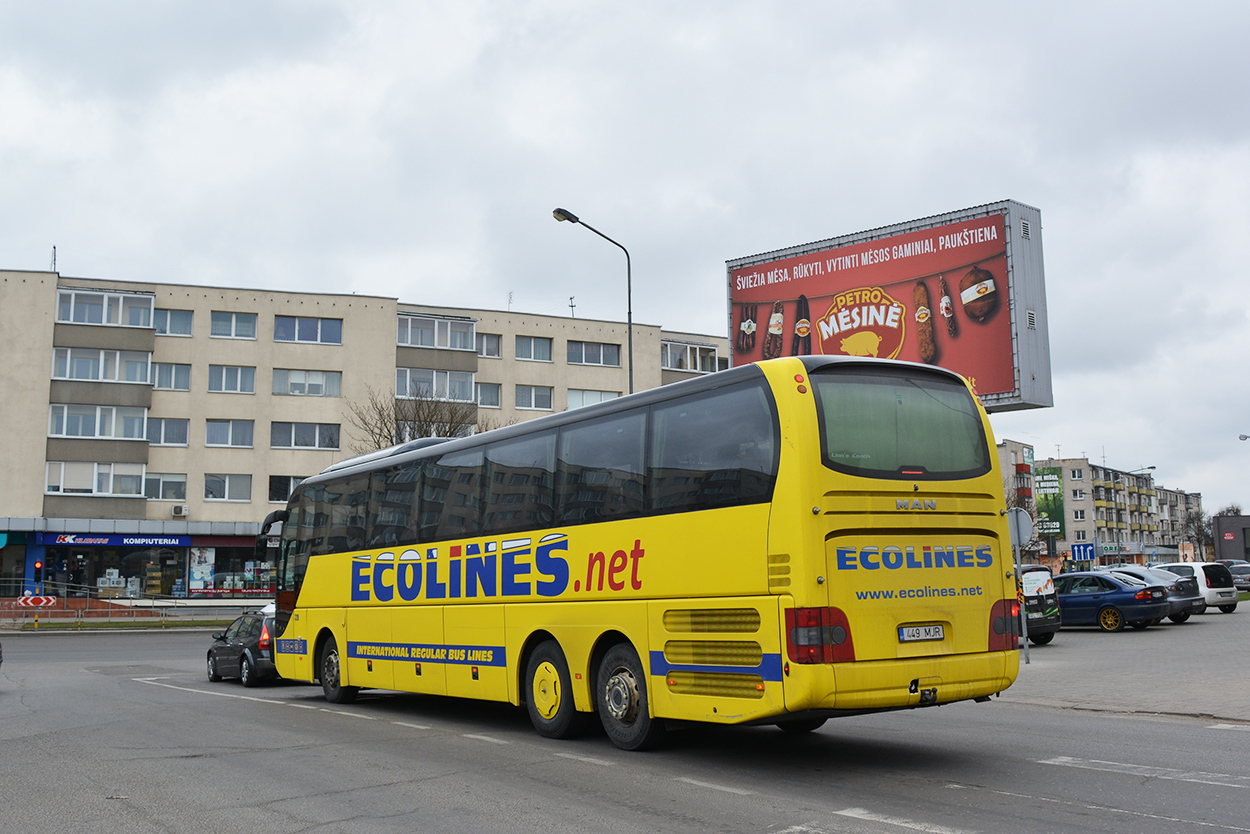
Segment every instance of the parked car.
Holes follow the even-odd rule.
[[[1146,585],[1137,580],[1110,572],[1083,571],[1062,574],[1054,579],[1063,625],[1098,625],[1103,631],[1113,632],[1122,630],[1126,623],[1139,631],[1168,615],[1170,607],[1166,588],[1161,584]]]
[[[1194,577],[1209,607],[1218,607],[1222,613],[1234,613],[1240,596],[1228,567],[1217,563],[1193,562],[1191,563],[1171,563],[1159,566],[1163,569],[1181,576]]]
[[[1250,561],[1242,559],[1216,559],[1214,563],[1223,564],[1230,568],[1235,565],[1250,565]]]
[[[274,660],[273,636],[276,632],[273,615],[257,611],[244,614],[231,623],[224,633],[213,633],[213,642],[207,653],[207,674],[210,681],[216,682],[225,677],[238,677],[244,686],[252,687],[267,679],[276,679],[278,675]]]
[[[1233,578],[1235,588],[1239,591],[1250,591],[1250,563],[1244,564],[1236,564],[1229,566],[1229,570]]]
[[[1061,626],[1061,617],[1053,577],[1049,569],[1042,565],[1034,564],[1021,565],[1021,589],[1024,603],[1022,614],[1026,620],[1028,640],[1036,645],[1044,645],[1050,643]]]
[[[1205,598],[1199,590],[1196,579],[1192,577],[1183,577],[1168,571],[1137,566],[1128,566],[1113,569],[1112,572],[1131,576],[1146,584],[1162,584],[1167,590],[1170,607],[1168,617],[1174,623],[1184,623],[1191,615],[1204,613],[1206,606]]]

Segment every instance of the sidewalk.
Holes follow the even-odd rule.
[[[1250,722],[1250,690],[1245,655],[1250,643],[1250,603],[1243,602],[1233,614],[1223,614],[1214,609],[1178,625],[1167,621],[1140,632],[1129,629],[1119,633],[1104,633],[1095,628],[1063,628],[1048,646],[1029,646],[1031,663],[1025,666],[1022,653],[1020,673],[1016,683],[1001,695],[1004,701],[1068,708],[1119,712],[1203,716],[1227,720]]]

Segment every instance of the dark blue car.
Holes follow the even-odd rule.
[[[1135,629],[1144,629],[1168,615],[1170,606],[1166,588],[1161,585],[1149,584],[1121,575],[1102,572],[1073,572],[1054,577],[1063,626],[1078,625],[1096,625],[1106,632],[1122,631],[1126,623]]]

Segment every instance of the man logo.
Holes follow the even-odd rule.
[[[926,499],[922,502],[919,498],[910,500],[904,498],[896,499],[896,509],[903,510],[936,510],[936,500]]]

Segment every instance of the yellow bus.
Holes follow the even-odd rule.
[[[361,687],[523,703],[538,733],[555,738],[573,737],[597,714],[612,742],[627,750],[651,746],[678,723],[773,724],[795,733],[816,729],[829,717],[986,699],[1011,685],[1018,672],[1018,609],[1001,477],[987,416],[962,378],[943,369],[902,362],[819,356],[765,361],[462,439],[418,442],[340,463],[298,485],[286,509],[270,515],[261,534],[281,520],[275,663],[284,678],[320,683],[330,702],[351,701]]]

